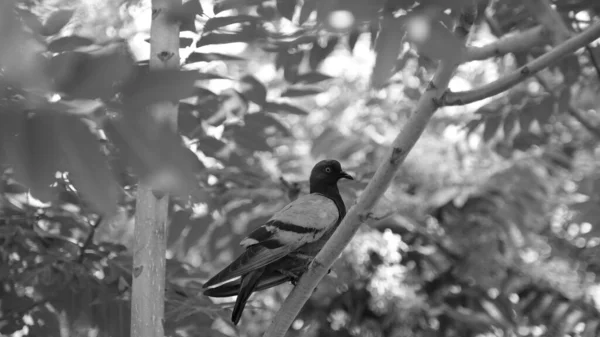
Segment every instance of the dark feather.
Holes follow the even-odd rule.
[[[242,277],[242,280],[239,293],[237,297],[236,302],[233,309],[232,316],[232,322],[237,325],[242,315],[245,306],[247,301],[254,290],[264,272],[264,268],[260,268],[252,271]]]
[[[245,274],[251,271],[265,266],[284,257],[298,247],[291,246],[285,246],[273,249],[266,248],[261,245],[253,245],[255,246],[248,247],[245,252],[224,269],[209,280],[202,286],[205,288],[210,287]]]

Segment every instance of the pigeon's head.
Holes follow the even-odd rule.
[[[339,179],[345,178],[348,179],[353,180],[352,176],[342,170],[341,165],[337,160],[322,160],[315,165],[311,172],[310,179],[311,190],[313,186],[321,186],[336,185]]]

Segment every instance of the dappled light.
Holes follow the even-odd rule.
[[[135,258],[148,249],[164,257],[164,294],[147,289],[153,300],[164,301],[164,317],[157,316],[166,336],[281,336],[326,336],[505,337],[512,336],[591,337],[600,335],[600,96],[600,7],[595,0],[478,1],[470,0],[206,0],[162,1],[170,5],[156,11],[157,0],[9,0],[0,2],[0,334],[4,336],[139,336],[130,324],[144,308],[136,307],[133,284],[148,271]],[[232,323],[232,307],[254,268],[217,286],[220,296],[204,296],[205,283],[251,248],[263,245],[272,253],[275,238],[293,248],[267,265],[239,320]],[[297,223],[268,222],[312,192],[309,177],[316,163],[334,158],[351,178],[334,182],[346,210],[323,202],[301,210]],[[332,227],[314,251],[308,250],[319,225]],[[141,241],[140,228],[158,224],[146,233],[161,240],[157,248]],[[152,30],[158,26],[176,28],[168,38]],[[308,217],[319,213],[333,220],[325,224]],[[286,227],[262,242],[260,226],[269,233]],[[267,276],[284,280],[265,287]],[[295,260],[298,250],[307,260]]]

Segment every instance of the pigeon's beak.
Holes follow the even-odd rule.
[[[340,178],[345,178],[350,180],[354,180],[354,178],[350,175],[347,173],[343,171],[340,174]]]

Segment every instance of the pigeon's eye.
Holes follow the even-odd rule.
[[[330,167],[326,167],[325,170],[326,173],[331,173],[331,171],[332,171]]]

